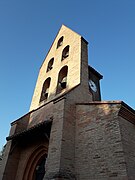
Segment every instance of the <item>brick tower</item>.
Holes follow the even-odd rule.
[[[87,41],[81,36],[65,26],[62,25],[40,69],[29,112],[25,115],[17,120],[11,123],[11,129],[8,138],[1,171],[1,180],[53,180],[68,179],[75,180],[118,179],[135,179],[134,166],[135,168],[135,154],[134,150],[135,144],[135,111],[121,101],[101,101],[100,86],[100,80],[102,77],[95,69],[88,65],[88,58]]]

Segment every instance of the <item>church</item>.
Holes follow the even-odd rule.
[[[104,77],[88,64],[88,42],[80,35],[64,25],[62,25],[40,68],[38,77],[33,96],[29,112],[11,123],[11,129],[8,137],[1,168],[0,180],[87,180],[135,180],[135,111],[122,101],[101,101],[100,80]]]

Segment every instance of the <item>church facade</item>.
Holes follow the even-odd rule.
[[[103,76],[88,64],[88,42],[81,36],[67,27],[62,25],[40,69],[29,112],[22,117],[11,123],[11,129],[8,138],[1,169],[0,180],[60,180],[64,179],[77,180],[105,180],[111,179],[120,180],[135,179],[135,111],[122,101],[101,101],[100,82]]]

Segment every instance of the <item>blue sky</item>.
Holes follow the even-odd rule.
[[[0,100],[0,148],[4,145],[6,141],[5,139],[9,132],[10,127],[10,123],[28,112],[36,81],[39,69],[61,25],[64,24],[84,37],[89,43],[89,64],[99,71],[105,78],[101,81],[102,100],[122,100],[135,109],[135,85],[134,81],[135,73],[134,69],[135,67],[135,0],[70,0],[66,1],[60,0],[54,1],[56,0],[23,0],[0,0],[0,83]]]

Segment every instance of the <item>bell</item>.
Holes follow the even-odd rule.
[[[66,88],[67,78],[68,77],[64,77],[61,82],[61,86],[63,89]]]
[[[47,88],[45,92],[45,93],[49,93],[49,88]]]
[[[65,54],[65,57],[68,57],[69,56],[69,52],[68,50]]]
[[[48,65],[47,72],[51,70],[53,68],[52,65]]]
[[[45,92],[44,91],[43,95],[46,100],[48,98],[49,88],[47,88]]]

